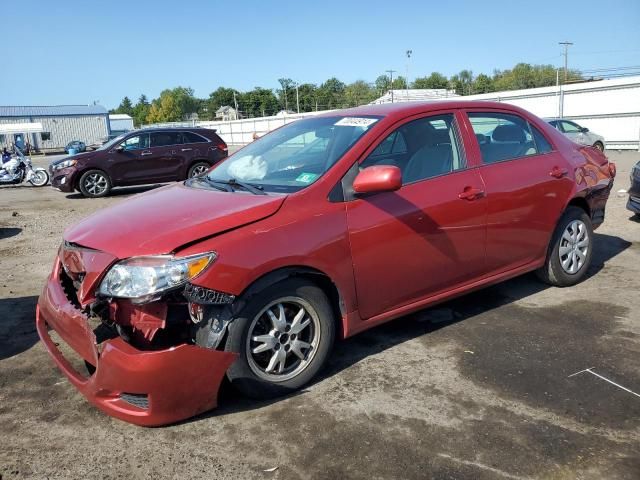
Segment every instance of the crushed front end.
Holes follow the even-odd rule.
[[[209,348],[198,346],[196,339],[199,329],[196,324],[197,303],[188,301],[182,286],[137,303],[135,299],[103,297],[97,293],[105,274],[118,260],[104,252],[65,243],[60,249],[51,274],[39,299],[36,314],[36,322],[39,335],[54,361],[71,382],[89,401],[107,414],[138,425],[151,426],[163,425],[185,419],[216,407],[219,386],[227,370],[237,354],[216,349],[219,340]],[[71,351],[87,364],[87,374],[63,354],[62,350]],[[50,330],[71,349],[62,349],[52,337]],[[221,296],[213,301],[230,302],[234,298]]]

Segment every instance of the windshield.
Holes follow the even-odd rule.
[[[95,150],[106,150],[110,148],[117,143],[123,140],[127,133],[118,136],[108,141],[102,145],[98,148]]]
[[[382,117],[364,116],[356,117],[336,116],[334,117],[310,118],[293,122],[257,140],[218,165],[206,176],[209,181],[228,182],[232,179],[246,182],[272,192],[295,192],[313,183],[332,167],[339,158]]]

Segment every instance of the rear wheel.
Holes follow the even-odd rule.
[[[548,251],[545,265],[537,271],[538,276],[545,282],[555,286],[564,287],[574,285],[583,279],[590,265],[593,251],[593,229],[591,221],[586,212],[578,207],[570,206],[563,214],[555,229]]]
[[[604,152],[604,146],[602,142],[598,141],[594,143],[593,147],[594,147],[602,152],[603,150]]]
[[[334,315],[328,299],[324,292],[314,284],[298,279],[290,279],[273,285],[253,297],[247,306],[230,325],[225,350],[239,353],[239,358],[228,370],[227,375],[232,384],[247,396],[258,398],[268,398],[295,391],[311,380],[323,366],[329,354],[335,335]]]
[[[89,170],[82,175],[79,181],[79,187],[82,194],[87,197],[96,198],[106,196],[109,192],[111,188],[111,182],[107,174],[100,170]]]
[[[198,176],[206,172],[210,167],[210,165],[206,162],[197,162],[191,166],[188,173],[188,178],[192,178],[193,177]]]

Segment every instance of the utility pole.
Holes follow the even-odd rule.
[[[413,52],[409,49],[410,50],[406,50],[407,61],[406,66],[405,90],[406,97],[408,102],[409,96],[408,91],[409,71],[409,64],[410,58]]]
[[[233,93],[233,97],[235,109],[236,114],[235,115],[235,119],[238,119],[239,117],[238,106],[236,96],[235,90]]]
[[[571,42],[565,41],[563,42],[559,42],[559,45],[563,45],[564,47],[564,54],[563,52],[564,58],[564,83],[566,83],[568,78],[568,47],[574,44]]]
[[[300,113],[299,100],[299,91],[298,89],[299,85],[297,81],[296,83],[296,97],[297,111],[298,115]]]
[[[391,103],[394,103],[393,83],[393,73],[397,72],[396,71],[391,69],[384,72],[389,73],[390,79],[390,83],[391,99]]]

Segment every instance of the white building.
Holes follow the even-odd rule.
[[[133,118],[126,114],[109,114],[109,121],[111,133],[113,135],[119,135],[125,133],[134,129],[134,125]]]

